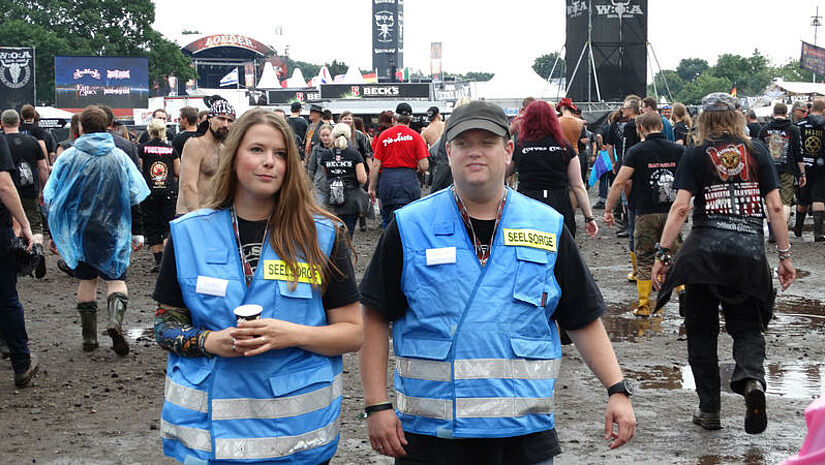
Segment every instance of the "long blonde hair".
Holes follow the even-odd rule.
[[[266,124],[281,132],[287,147],[286,169],[280,189],[274,195],[275,207],[268,224],[270,245],[278,256],[284,260],[295,278],[292,283],[293,289],[296,285],[299,275],[299,262],[304,261],[314,270],[322,270],[321,290],[325,290],[332,273],[342,273],[320,248],[317,240],[315,218],[330,219],[336,225],[336,237],[342,222],[335,216],[319,207],[315,202],[309,190],[309,183],[302,165],[293,133],[285,119],[268,110],[258,108],[246,112],[235,122],[225,140],[213,186],[213,196],[207,207],[215,209],[226,209],[233,205],[238,181],[235,163],[238,149],[247,131],[253,126],[259,124]]]
[[[753,149],[750,139],[745,132],[745,120],[744,116],[741,112],[734,110],[726,110],[724,111],[704,111],[700,113],[696,119],[694,141],[696,145],[702,145],[706,142],[721,138],[726,135],[741,140],[749,149]]]
[[[332,131],[331,136],[333,140],[333,146],[337,148],[342,151],[348,147],[348,140],[350,139],[352,131],[349,125],[345,123],[339,123],[335,125]]]
[[[692,120],[684,104],[678,102],[674,102],[672,110],[672,116],[676,122],[682,122],[686,124],[688,128],[692,127]]]

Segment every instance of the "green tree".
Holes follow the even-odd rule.
[[[329,71],[331,76],[333,77],[340,74],[346,74],[348,67],[344,62],[340,62],[335,59],[330,63],[325,63]]]
[[[676,72],[681,79],[685,82],[693,82],[704,72],[710,68],[708,63],[706,60],[698,58],[689,58],[680,60],[679,64],[676,69]]]
[[[54,55],[149,56],[149,76],[151,81],[160,80],[171,74],[183,80],[196,77],[188,59],[184,57],[179,48],[152,28],[155,14],[154,3],[150,0],[0,0],[0,43],[10,46],[31,46],[36,48],[37,92],[39,99],[53,104],[54,92]]]
[[[813,76],[811,72],[800,67],[800,61],[796,59],[791,59],[782,65],[775,68],[773,73],[774,77],[780,77],[784,80],[789,81],[795,81],[812,82]]]
[[[770,82],[773,77],[773,70],[768,59],[760,54],[758,50],[754,50],[752,56],[747,58],[739,55],[729,54],[720,55],[716,64],[712,69],[713,75],[717,77],[728,79],[737,89],[743,95],[759,95]]]
[[[685,83],[675,70],[662,70],[657,72],[654,78],[655,82],[655,87],[651,83],[647,88],[647,95],[655,95],[657,91],[659,96],[663,95],[667,98],[676,97],[685,85]],[[668,88],[670,91],[670,95],[668,95]]]
[[[464,74],[463,77],[464,80],[477,81],[489,81],[494,75],[494,73],[484,72],[478,72],[472,71]]]
[[[558,52],[551,52],[551,53],[540,56],[535,59],[532,66],[533,70],[543,78],[548,80],[552,70],[553,78],[564,78],[566,69],[564,57],[560,57]],[[555,62],[555,69],[553,68]]]
[[[291,76],[295,68],[300,68],[305,79],[308,81],[314,77],[317,76],[321,68],[321,65],[319,65],[301,61],[296,61],[286,56],[287,66],[287,71],[290,77]]]
[[[715,76],[711,70],[707,70],[700,75],[692,82],[686,83],[676,98],[677,101],[687,104],[700,104],[703,97],[709,93],[718,92],[729,92],[732,87],[732,82],[725,77],[721,77]]]

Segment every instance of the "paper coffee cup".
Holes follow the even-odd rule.
[[[236,316],[236,323],[238,324],[243,321],[248,321],[260,319],[263,308],[259,305],[253,304],[247,304],[235,308],[234,313]]]

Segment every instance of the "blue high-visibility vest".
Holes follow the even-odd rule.
[[[275,463],[318,464],[333,457],[339,440],[339,417],[342,398],[342,357],[328,357],[292,347],[268,352],[252,357],[183,357],[169,353],[161,430],[164,454],[186,464],[250,463]],[[253,281],[247,289],[229,211],[199,210],[171,222],[179,284],[194,327],[215,331],[236,325],[233,309],[239,305],[255,304],[263,306],[262,318],[273,318],[305,325],[319,326],[327,324],[320,291],[310,283],[320,277],[304,273],[293,290],[288,269],[265,240]],[[336,239],[334,225],[326,220],[315,220],[319,247],[329,257]]]
[[[558,241],[563,229],[563,217],[550,207],[510,190],[495,235],[487,265],[481,266],[450,189],[446,189],[396,211],[396,217],[403,247],[402,289],[410,305],[404,316],[393,323],[393,340],[396,359],[395,384],[398,414],[405,431],[442,437],[468,438],[518,436],[554,428],[554,404],[553,391],[561,356],[561,347],[556,325],[550,318],[560,298],[560,290],[554,275]]]

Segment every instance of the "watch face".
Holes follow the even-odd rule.
[[[624,388],[628,395],[633,395],[635,391],[633,390],[635,389],[633,384],[632,381],[628,380],[624,380],[623,385]]]

